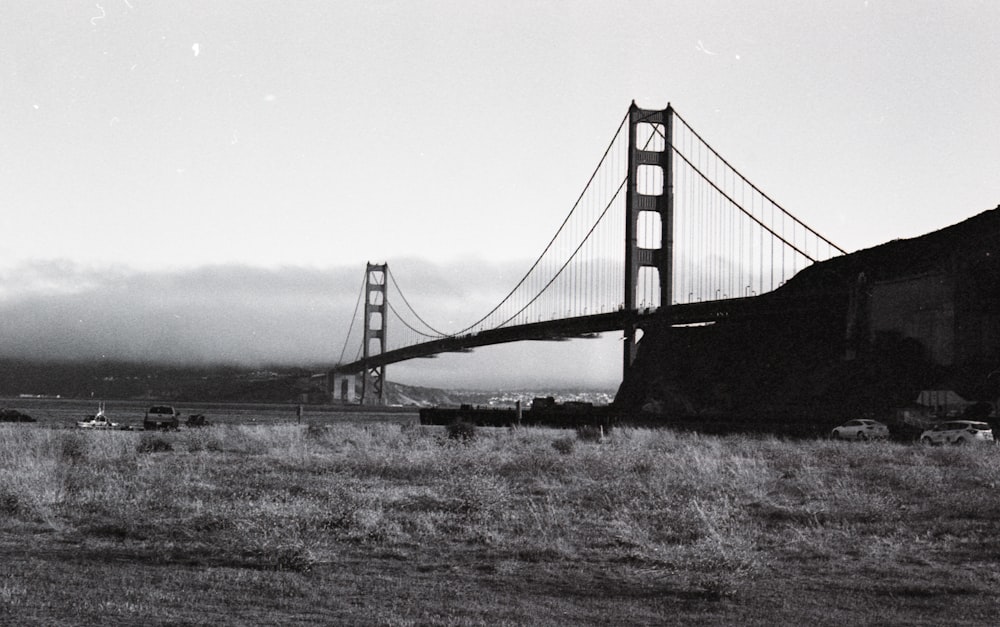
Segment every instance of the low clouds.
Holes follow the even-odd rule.
[[[349,322],[339,303],[354,298],[347,287],[348,269],[340,269],[329,272],[299,268],[268,270],[236,266],[220,266],[168,273],[137,273],[112,269],[91,269],[60,262],[26,265],[4,274],[0,305],[0,352],[1,356],[51,360],[103,358],[166,363],[278,363],[299,364],[332,362],[330,347],[340,324]]]
[[[108,359],[171,364],[206,364],[328,366],[340,357],[364,275],[364,266],[323,269],[296,267],[266,269],[243,266],[212,266],[178,271],[150,273],[117,268],[91,268],[59,260],[25,265],[0,274],[0,357],[52,360]],[[447,356],[434,360],[418,360],[390,367],[401,382],[445,386],[503,386],[550,380],[591,385],[614,379],[616,370],[590,358],[595,341],[553,344],[524,343],[475,351],[475,355]],[[494,305],[523,270],[518,265],[486,264],[472,260],[440,265],[414,260],[392,262],[389,268],[407,299],[424,318],[445,332],[460,328]],[[578,343],[581,354],[568,355]],[[389,298],[398,298],[392,285]]]

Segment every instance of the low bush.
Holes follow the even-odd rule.
[[[476,426],[472,423],[463,421],[459,421],[446,426],[448,438],[453,440],[466,441],[474,440],[476,437]]]
[[[78,434],[74,432],[61,439],[61,456],[62,460],[72,465],[82,461],[86,456],[87,442]]]
[[[571,454],[574,450],[576,442],[573,438],[567,436],[558,438],[552,442],[552,447],[558,452],[564,455]]]
[[[313,422],[309,422],[306,426],[305,434],[308,439],[317,441],[326,438],[330,431],[330,429],[328,425]]]
[[[136,451],[140,453],[168,452],[174,450],[173,444],[162,436],[157,435],[153,436],[145,436],[141,438],[136,447]]]
[[[18,514],[21,510],[21,505],[18,496],[12,492],[8,491],[6,487],[0,485],[0,514],[11,516]]]

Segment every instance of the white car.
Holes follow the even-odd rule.
[[[993,443],[994,437],[991,427],[988,423],[968,420],[958,420],[940,423],[922,433],[919,441],[923,444],[929,445],[948,444],[962,445],[972,443]]]
[[[889,437],[889,431],[886,425],[878,421],[867,419],[855,419],[833,429],[830,436],[835,439],[854,440],[860,440],[885,439]]]

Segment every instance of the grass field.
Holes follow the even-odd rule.
[[[35,625],[422,624],[790,624],[997,624],[1000,591],[1000,447],[930,448],[894,443],[851,443],[679,434],[667,430],[617,429],[602,439],[549,429],[479,429],[471,440],[449,440],[444,429],[389,423],[341,424],[224,424],[173,433],[89,432],[21,424],[0,427],[0,624]]]

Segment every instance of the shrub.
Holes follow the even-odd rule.
[[[459,421],[446,426],[449,439],[464,441],[474,440],[476,437],[476,426],[472,423],[461,421]]]
[[[62,460],[72,465],[83,460],[86,455],[86,443],[79,434],[73,433],[62,439],[61,446],[61,454]]]
[[[330,430],[328,425],[315,423],[316,422],[309,422],[306,426],[306,438],[312,440],[321,440],[328,436]]]
[[[573,453],[575,446],[575,440],[568,436],[566,437],[562,437],[557,439],[552,442],[552,447],[561,454],[567,455]]]
[[[0,514],[9,515],[17,515],[22,509],[20,501],[17,495],[12,492],[7,491],[5,488],[0,488]]]
[[[136,451],[140,453],[165,452],[172,451],[174,450],[172,443],[160,436],[148,436],[142,438],[137,445]]]

